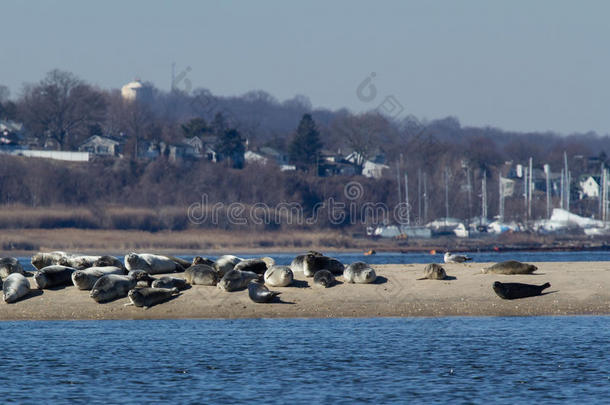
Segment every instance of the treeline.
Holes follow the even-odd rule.
[[[147,83],[151,97],[133,102],[124,99],[118,89],[100,89],[83,81],[71,73],[53,70],[38,83],[24,85],[23,91],[12,99],[0,85],[0,118],[21,121],[30,143],[41,146],[52,143],[65,150],[73,150],[87,137],[97,134],[125,138],[125,158],[74,164],[4,156],[0,158],[0,203],[37,207],[60,205],[97,208],[100,219],[108,206],[159,208],[177,206],[180,213],[206,195],[211,202],[275,205],[284,202],[299,203],[306,213],[330,198],[347,203],[344,191],[345,184],[354,179],[364,185],[364,196],[358,203],[377,202],[394,208],[398,203],[398,186],[404,201],[404,173],[408,174],[409,221],[419,223],[446,216],[469,218],[481,212],[481,178],[487,176],[488,217],[498,214],[498,176],[505,168],[505,162],[526,163],[531,156],[537,169],[547,162],[555,173],[561,169],[565,151],[572,171],[571,190],[575,193],[579,175],[600,171],[583,163],[590,156],[598,157],[597,163],[608,163],[606,153],[610,148],[610,137],[593,133],[562,135],[554,133],[516,133],[493,128],[464,127],[453,117],[427,122],[408,116],[397,120],[375,113],[353,114],[346,110],[333,111],[313,108],[306,97],[300,96],[281,102],[263,91],[250,92],[238,97],[217,97],[205,89],[187,89],[180,85],[169,92],[162,91]],[[217,149],[227,157],[228,164],[194,161],[171,162],[163,155],[152,161],[137,160],[136,150],[139,140],[178,142],[185,137],[214,135],[220,138]],[[342,176],[321,178],[313,168],[323,151],[339,152],[344,155],[355,150],[360,158],[359,164],[380,155],[390,167],[381,180]],[[270,146],[287,154],[299,170],[281,173],[275,164],[243,166],[235,163],[246,148],[246,139],[250,150],[260,146]],[[522,220],[523,206],[518,195],[506,201],[506,218]],[[534,195],[533,218],[546,216],[545,196]],[[597,205],[590,203],[573,204],[574,212],[586,215],[596,214]],[[186,218],[157,226],[170,228],[195,226]],[[101,220],[91,226],[108,227],[110,222]],[[336,226],[320,219],[316,226]],[[348,217],[339,227],[354,222]]]

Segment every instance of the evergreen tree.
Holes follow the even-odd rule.
[[[245,148],[243,140],[239,132],[235,129],[228,129],[220,137],[217,146],[217,151],[220,155],[222,159],[226,159],[233,168],[243,168]]]
[[[305,168],[316,164],[319,153],[322,148],[322,144],[319,137],[319,132],[315,123],[315,122],[310,114],[304,114],[299,124],[295,135],[289,147],[289,152],[290,160],[296,165]]]
[[[211,124],[210,128],[212,133],[217,136],[224,136],[225,132],[229,129],[228,126],[227,122],[224,116],[221,112],[217,112],[219,113],[216,113]]]

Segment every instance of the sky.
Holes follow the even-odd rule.
[[[0,31],[0,83],[9,87],[13,98],[18,96],[24,82],[37,82],[52,68],[67,70],[102,88],[118,88],[137,77],[165,90],[170,88],[172,63],[176,63],[176,74],[187,73],[180,86],[202,87],[222,96],[240,95],[252,90],[263,90],[282,101],[299,94],[307,96],[315,107],[361,112],[378,108],[399,119],[409,114],[427,120],[453,116],[467,126],[492,126],[508,130],[610,133],[610,54],[608,50],[610,2],[604,1],[383,1],[270,1],[31,1],[2,0]]]

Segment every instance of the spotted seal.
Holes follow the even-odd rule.
[[[278,266],[274,265],[265,271],[264,276],[264,284],[274,287],[285,287],[289,285],[293,282],[294,276],[292,271],[289,266]]]
[[[169,289],[176,288],[179,290],[185,290],[189,288],[189,284],[186,279],[166,276],[154,280],[151,284],[151,288],[162,288]]]
[[[2,289],[4,301],[7,303],[13,303],[17,301],[26,295],[30,292],[30,283],[23,274],[19,273],[10,273],[6,278],[3,283]]]
[[[228,292],[235,291],[243,289],[247,287],[250,281],[257,280],[259,276],[255,273],[246,271],[236,270],[231,270],[224,275],[218,283],[217,287],[223,290]]]
[[[259,274],[264,274],[269,267],[273,266],[275,262],[273,258],[267,257],[262,258],[248,259],[243,260],[235,265],[234,270],[249,271]]]
[[[343,274],[345,267],[340,261],[334,258],[329,257],[325,256],[320,256],[308,254],[304,260],[303,270],[306,277],[313,277],[315,273],[320,270],[327,270],[335,275],[339,275]]]
[[[53,265],[42,268],[34,273],[34,280],[38,289],[46,289],[55,287],[68,286],[73,285],[71,276],[76,269],[70,267],[59,265]]]
[[[275,298],[281,294],[280,292],[270,291],[266,286],[261,283],[257,281],[251,281],[248,285],[248,293],[251,300],[256,303],[269,303],[276,299]]]
[[[365,284],[374,282],[376,279],[376,274],[373,268],[369,264],[362,262],[356,262],[351,264],[344,270],[343,274],[344,280],[348,283],[354,283]]]
[[[313,282],[315,286],[318,286],[326,288],[330,287],[336,283],[334,275],[329,271],[327,270],[320,270],[315,273],[313,278]]]
[[[38,270],[48,266],[55,265],[59,264],[59,260],[64,257],[66,257],[69,255],[65,252],[59,251],[55,251],[53,252],[39,252],[33,255],[31,259],[31,264]]]
[[[535,265],[524,263],[518,261],[512,260],[497,263],[487,268],[482,269],[482,273],[487,274],[503,274],[507,275],[522,274],[531,274],[537,270],[537,268]]]
[[[244,260],[236,256],[232,255],[224,255],[219,257],[216,261],[214,266],[220,277],[222,277],[229,271],[234,269],[235,265]]]
[[[144,270],[152,275],[155,274],[171,273],[184,270],[181,264],[178,263],[166,256],[144,253],[145,254],[130,253],[125,256],[125,268],[128,270],[133,270],[137,269]]]
[[[446,270],[440,265],[435,263],[432,263],[425,266],[424,271],[424,277],[416,279],[419,280],[423,280],[427,279],[436,280],[443,280],[447,278]]]
[[[291,270],[294,272],[304,272],[304,269],[305,259],[308,255],[319,256],[323,256],[323,254],[319,252],[315,251],[309,251],[308,253],[301,255],[296,256],[292,261],[290,265]]]
[[[199,256],[195,256],[192,261],[192,265],[203,264],[205,264],[209,266],[214,267],[215,263],[214,261],[208,258]]]
[[[156,279],[150,275],[147,271],[138,269],[134,270],[129,270],[128,275],[136,280],[136,287],[150,287],[151,285]]]
[[[493,289],[496,294],[500,297],[504,299],[509,299],[509,300],[536,296],[540,295],[544,289],[551,287],[551,284],[547,282],[541,286],[528,284],[518,283],[502,283],[497,281],[493,283]]]
[[[78,289],[83,290],[91,290],[96,281],[103,276],[109,274],[124,274],[123,269],[118,267],[112,266],[107,266],[103,267],[90,267],[86,269],[82,270],[77,270],[73,272],[71,276],[72,282]]]
[[[192,285],[197,285],[216,286],[220,278],[219,274],[215,269],[208,265],[204,264],[197,264],[189,267],[185,272],[185,277],[187,282]]]
[[[92,298],[99,303],[108,302],[116,299],[125,297],[130,290],[134,289],[137,283],[136,279],[132,276],[126,275],[109,274],[111,275],[105,275],[99,278],[91,289],[90,296]]]
[[[155,305],[168,301],[173,297],[180,294],[178,288],[139,288],[130,290],[127,295],[131,303],[124,305],[132,305],[146,309]]]
[[[20,262],[15,258],[11,257],[8,257],[0,259],[0,278],[7,278],[10,274],[17,273],[21,274],[25,276],[23,268]]]
[[[113,256],[103,255],[105,256],[100,256],[94,263],[92,267],[107,267],[111,266],[118,267],[122,269],[124,269],[124,263],[122,262],[117,258]]]

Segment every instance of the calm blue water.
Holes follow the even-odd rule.
[[[516,260],[526,262],[574,261],[610,261],[610,251],[551,252],[540,252],[518,251],[516,252],[492,252],[468,253],[468,256],[472,257],[474,262],[498,262],[508,260]],[[431,255],[427,253],[409,253],[405,254],[389,252],[368,256],[358,253],[323,252],[326,254],[337,258],[345,263],[351,263],[357,261],[363,261],[372,264],[399,264],[443,262],[443,254]],[[296,255],[302,253],[286,253],[242,254],[237,253],[239,257],[248,258],[264,256],[272,256],[279,265],[288,265]],[[25,269],[33,269],[29,257],[18,257]],[[194,255],[182,255],[181,257],[190,261]],[[217,256],[212,255],[208,258],[216,260]],[[121,260],[123,260],[123,256],[117,255]]]
[[[607,403],[610,396],[610,317],[532,317],[522,318],[358,319],[107,321],[23,322],[0,322],[0,391],[3,402],[28,403],[228,403],[363,403],[534,403],[541,404],[562,402]]]

